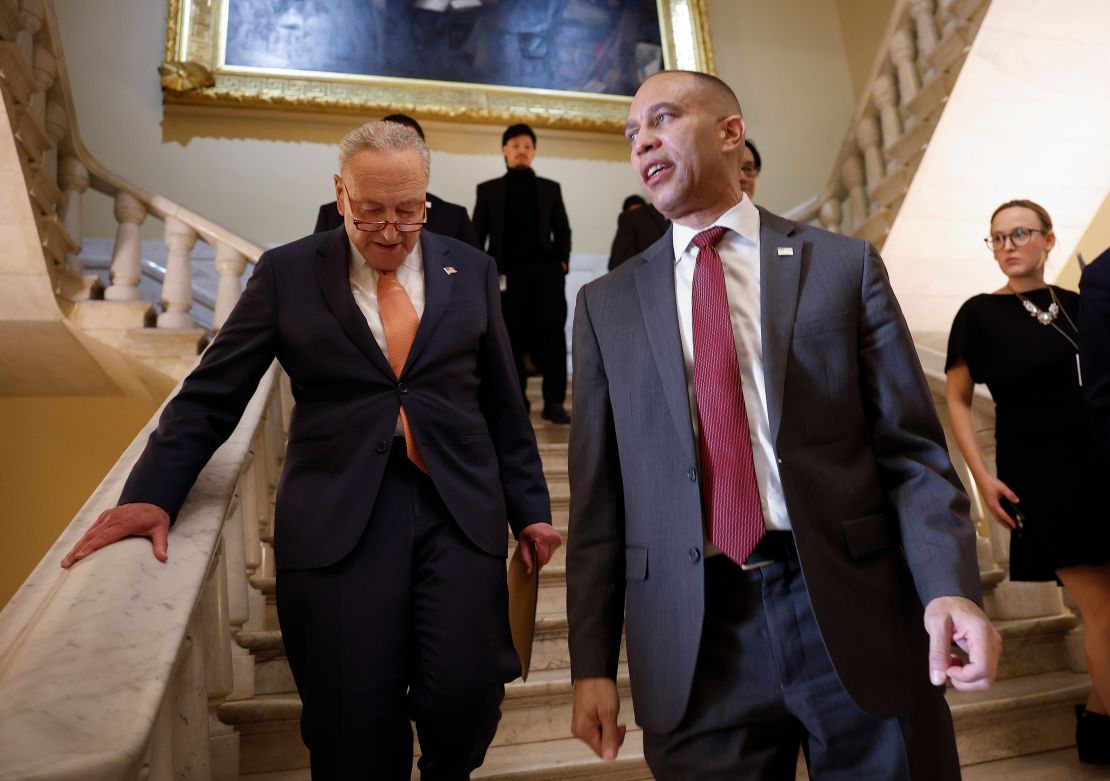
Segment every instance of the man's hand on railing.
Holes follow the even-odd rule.
[[[145,503],[132,503],[105,510],[60,563],[63,568],[68,568],[93,552],[126,537],[147,537],[151,539],[154,556],[164,563],[167,559],[170,519],[165,510],[153,504]]]

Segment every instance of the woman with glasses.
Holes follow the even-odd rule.
[[[1003,203],[993,214],[986,243],[1008,282],[993,293],[977,295],[965,302],[955,317],[948,343],[946,396],[953,432],[986,505],[996,520],[1011,531],[1010,576],[1013,581],[1059,581],[1069,590],[1085,619],[1086,655],[1093,686],[1085,708],[1077,704],[1077,745],[1081,761],[1110,764],[1110,559],[1110,514],[1104,488],[1108,473],[1099,463],[1100,453],[1088,423],[1082,400],[1078,353],[1078,294],[1045,283],[1044,266],[1055,240],[1050,216],[1042,206],[1024,199]],[[971,410],[974,383],[986,383],[996,403],[996,477],[987,470],[976,437]]]

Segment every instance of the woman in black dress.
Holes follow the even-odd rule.
[[[987,507],[998,522],[1011,530],[1010,576],[1013,581],[1060,581],[1069,590],[1085,620],[1087,661],[1093,687],[1085,709],[1077,705],[1077,742],[1081,761],[1110,763],[1110,633],[1110,514],[1105,487],[1110,476],[1100,464],[1101,455],[1083,407],[1077,351],[1078,294],[1045,284],[1044,264],[1056,241],[1048,213],[1035,202],[1021,200],[1004,203],[992,214],[990,235],[986,241],[1008,282],[1001,289],[969,299],[956,314],[949,340],[946,365],[948,410],[953,432]],[[971,410],[974,383],[986,383],[996,403],[997,478],[987,470],[975,436]]]

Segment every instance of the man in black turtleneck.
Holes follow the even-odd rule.
[[[486,249],[496,260],[504,281],[503,309],[522,390],[527,386],[523,355],[528,354],[543,376],[543,419],[565,425],[571,419],[565,408],[567,374],[565,326],[567,310],[564,288],[571,246],[571,232],[558,183],[536,176],[531,166],[535,153],[535,134],[528,125],[521,123],[508,127],[502,136],[502,152],[508,169],[505,176],[478,184],[473,220],[480,248]]]

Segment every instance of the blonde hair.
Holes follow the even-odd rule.
[[[430,153],[425,143],[416,132],[401,124],[390,121],[372,121],[364,124],[348,132],[341,141],[339,147],[339,164],[341,172],[354,155],[363,150],[399,152],[414,151],[419,154],[424,170],[425,176],[430,176]]]
[[[992,224],[995,217],[1002,211],[1009,208],[1018,207],[1029,209],[1035,213],[1040,221],[1042,230],[1048,232],[1052,231],[1053,227],[1051,217],[1044,207],[1030,200],[1024,199],[1014,199],[1006,202],[999,206],[991,215],[990,223]]]

